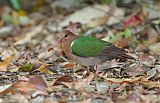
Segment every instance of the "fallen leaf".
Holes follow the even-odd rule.
[[[129,37],[127,38],[117,40],[115,44],[119,47],[124,48],[129,46],[129,45],[133,44],[133,39]]]
[[[149,75],[148,80],[155,80],[160,76],[160,72],[156,69],[158,68],[154,68],[148,71],[147,72],[148,77]]]
[[[25,81],[19,81],[15,83],[14,83],[8,88],[0,93],[0,95],[9,94],[21,93],[22,94],[29,94],[29,93],[37,90],[36,86],[29,82]]]
[[[148,46],[146,46],[141,44],[137,46],[136,49],[137,52],[143,52],[148,53],[150,51]]]
[[[149,89],[154,88],[160,88],[160,82],[158,81],[145,81],[147,82],[143,82],[144,86]]]
[[[94,77],[94,74],[92,73],[90,73],[90,75],[84,79],[80,80],[79,80],[76,82],[74,82],[74,87],[77,89],[84,89],[84,88],[89,86]]]
[[[43,89],[47,88],[47,86],[46,82],[42,76],[40,75],[34,75],[36,76],[32,76],[29,78],[29,82],[35,85],[37,89],[38,88],[39,90],[43,90]]]
[[[51,74],[51,75],[54,74],[51,70],[47,69],[47,66],[49,66],[49,65],[44,65],[42,64],[41,66],[33,71],[39,71],[47,74]],[[51,65],[51,64],[50,65]],[[53,64],[52,65],[53,65]]]
[[[67,18],[66,19],[63,23],[62,21],[62,24],[60,24],[62,27],[67,25],[71,22],[75,22],[74,23],[78,22],[82,24],[86,24],[90,22],[94,19],[105,16],[106,14],[107,13],[104,13],[109,11],[109,7],[107,6],[101,6],[101,9],[97,9],[96,7],[100,7],[100,5],[96,5],[92,7],[87,7],[83,8],[80,10],[79,10],[72,14]],[[102,11],[102,7],[104,10],[105,11]]]
[[[88,23],[86,26],[89,27],[93,28],[98,26],[102,25],[108,21],[108,17],[104,16],[102,17],[97,18],[93,21]]]
[[[26,93],[26,95],[36,91],[39,90],[43,90],[48,87],[47,86],[47,85],[45,81],[42,76],[38,75],[34,76],[31,76],[29,79],[29,81],[23,81],[25,80],[21,81],[23,80],[14,83],[9,87],[4,90],[5,91],[0,92],[0,95],[9,94],[14,94],[18,93],[23,94],[25,95]]]
[[[140,93],[134,92],[130,94],[129,94],[127,98],[126,99],[130,100],[128,101],[137,102],[143,102],[142,95]]]
[[[137,26],[141,24],[142,22],[141,18],[137,15],[134,15],[132,16],[127,20],[124,22],[125,27],[127,28],[133,26]]]
[[[63,83],[61,82],[73,82],[74,80],[72,76],[70,75],[67,75],[63,76],[59,78],[54,82],[53,86],[62,85]]]
[[[120,21],[119,19],[115,18],[116,17],[119,17],[122,18],[124,14],[124,11],[123,10],[119,8],[115,8],[115,11],[114,9],[115,13],[114,11],[113,14],[115,16],[115,17],[110,17],[111,18],[105,17],[108,16],[107,13],[110,14],[110,10],[111,11],[109,6],[105,5],[93,5],[95,6],[90,6],[83,8],[80,10],[78,10],[69,16],[61,23],[60,23],[58,31],[59,30],[60,30],[71,22],[75,23],[79,22],[77,23],[86,24],[86,25],[89,24],[87,25],[93,27],[103,24],[105,24],[107,21],[108,19],[108,23],[106,23],[110,25],[116,23]]]
[[[144,77],[140,76],[141,77],[128,78],[121,78],[123,79],[119,78],[106,78],[106,81],[113,83],[124,84],[134,83],[138,83],[142,81]]]
[[[61,82],[61,83],[69,88],[83,89],[86,89],[86,87],[88,91],[93,90],[92,86],[93,88],[93,85],[90,85],[90,84],[94,77],[94,74],[93,73],[89,73],[89,76],[86,77],[87,78],[75,80],[71,82]],[[75,76],[78,78],[82,78],[84,76],[81,76],[85,74],[80,74]],[[86,74],[84,75],[86,76]]]
[[[19,103],[29,103],[29,102],[28,98],[24,95],[18,94],[14,94],[16,95],[12,95],[11,97],[14,102]]]
[[[160,54],[160,48],[159,50],[160,44],[160,42],[153,44],[149,47],[150,49],[151,50],[159,54]]]
[[[68,63],[63,66],[66,68],[71,68],[75,66],[77,64],[70,63]]]
[[[31,64],[24,65],[20,67],[19,67],[18,71],[25,72],[31,72],[32,70],[33,64],[29,63]]]
[[[139,55],[139,59],[142,60],[140,61],[147,65],[152,65],[156,62],[156,58],[146,53],[141,53],[143,54]]]
[[[40,59],[45,59],[51,57],[55,55],[55,53],[54,49],[50,48],[48,50],[39,54],[38,57]]]
[[[4,21],[2,20],[0,20],[0,28],[4,26]]]
[[[132,35],[132,30],[128,28],[126,29],[125,29],[123,33],[124,33],[125,38],[131,37],[133,34]]]
[[[97,92],[102,94],[103,93],[107,93],[107,92],[109,88],[109,84],[106,82],[97,82],[96,85]]]
[[[7,68],[10,64],[14,58],[15,56],[15,54],[12,54],[12,55],[8,57],[4,60],[1,62],[0,63],[0,71],[7,71]]]
[[[147,66],[143,64],[139,63],[134,63],[129,66],[131,67],[129,67],[124,70],[123,69],[123,73],[128,73],[126,74],[130,77],[137,77],[137,76],[146,74],[147,71],[151,69]]]
[[[0,86],[0,92],[4,91],[5,90],[11,86],[13,84],[10,84],[6,85]]]

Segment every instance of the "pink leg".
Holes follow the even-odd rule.
[[[100,71],[100,65],[97,65],[95,66],[96,72],[97,75]]]

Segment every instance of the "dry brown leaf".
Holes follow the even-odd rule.
[[[146,86],[144,87],[146,87],[150,89],[151,88],[155,88],[156,87],[160,88],[160,82],[156,81],[152,82],[154,81],[147,81],[142,83]]]
[[[59,78],[54,82],[53,86],[55,86],[63,84],[65,82],[73,82],[74,80],[72,76],[70,75],[67,75],[63,76]],[[63,82],[63,83],[62,84],[62,82]]]
[[[74,85],[76,89],[82,89],[87,86],[89,86],[89,85],[93,79],[94,78],[94,74],[92,73],[90,73],[90,74],[87,78],[80,80],[76,82],[74,82]]]
[[[61,82],[61,84],[62,84],[69,88],[73,88],[75,86],[75,82]]]
[[[36,76],[32,76],[29,78],[29,82],[35,85],[36,87],[37,88],[41,90],[45,89],[46,87],[47,89],[47,85],[46,82],[42,76],[40,75],[34,75]]]
[[[29,103],[29,101],[27,97],[27,96],[19,94],[16,94],[11,96],[12,100],[16,103]]]
[[[155,79],[159,78],[160,74],[160,72],[155,68],[152,69],[147,72],[148,77],[149,75],[148,80],[157,80]]]
[[[123,48],[127,47],[133,43],[133,42],[132,38],[125,38],[123,39],[117,40],[115,44],[119,47]]]
[[[108,17],[104,16],[102,17],[100,17],[96,19],[91,22],[90,22],[85,26],[90,27],[92,27],[93,28],[98,26],[101,25],[105,24],[108,20]]]
[[[55,74],[53,72],[48,69],[47,70],[47,65],[42,65],[37,69],[33,71],[38,71],[43,72],[47,74],[52,74],[50,75]]]
[[[1,62],[0,63],[0,71],[7,71],[7,68],[10,64],[14,58],[15,56],[15,54],[12,54],[12,55],[8,57],[4,60]]]
[[[144,62],[150,61],[151,59],[149,56],[149,54],[144,54],[144,53],[140,55],[139,59]]]
[[[0,93],[0,95],[9,94],[21,93],[22,94],[29,94],[29,93],[34,91],[37,90],[36,86],[29,82],[25,81],[19,81],[13,84],[11,85],[13,86],[11,86],[5,90]]]
[[[67,64],[65,64],[64,67],[67,68],[72,68],[77,64],[69,63]]]
[[[3,27],[4,25],[4,21],[2,20],[0,20],[0,27]]]
[[[127,76],[134,77],[135,77],[139,75],[144,75],[148,70],[148,68],[141,64],[137,63],[134,63],[130,65],[130,67],[124,70],[123,73],[127,73],[129,75]]]
[[[156,58],[148,54],[144,53],[140,55],[139,58],[144,64],[148,65],[152,65],[156,62]]]
[[[128,94],[128,96],[124,98],[118,98],[117,103],[144,103],[142,99],[142,97],[143,95],[139,93],[135,92]]]
[[[140,44],[136,47],[136,51],[141,52],[143,52],[148,53],[149,51],[149,47],[145,45],[141,44]]]
[[[150,49],[151,50],[157,53],[158,54],[160,54],[160,48],[159,50],[160,42],[153,44],[149,47]]]
[[[14,83],[9,87],[0,93],[0,95],[9,94],[14,94],[18,93],[23,94],[30,94],[30,93],[38,90],[42,90],[48,87],[47,86],[47,85],[45,81],[42,76],[38,75],[34,76],[31,76],[29,79],[29,81],[19,81],[15,83]]]
[[[144,81],[142,80],[146,80],[144,79],[145,77],[140,76],[142,77],[129,78],[121,78],[123,79],[117,78],[106,78],[107,81],[113,83],[127,84],[132,83],[138,83]]]

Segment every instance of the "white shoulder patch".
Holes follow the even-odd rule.
[[[73,45],[75,41],[74,40],[71,44],[71,49]]]

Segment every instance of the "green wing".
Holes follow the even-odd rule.
[[[76,56],[87,57],[93,57],[98,55],[106,48],[110,48],[108,47],[112,46],[112,44],[105,41],[96,39],[95,37],[85,36],[81,36],[79,37],[75,40],[74,41],[74,42],[71,48],[73,54],[78,55]]]

